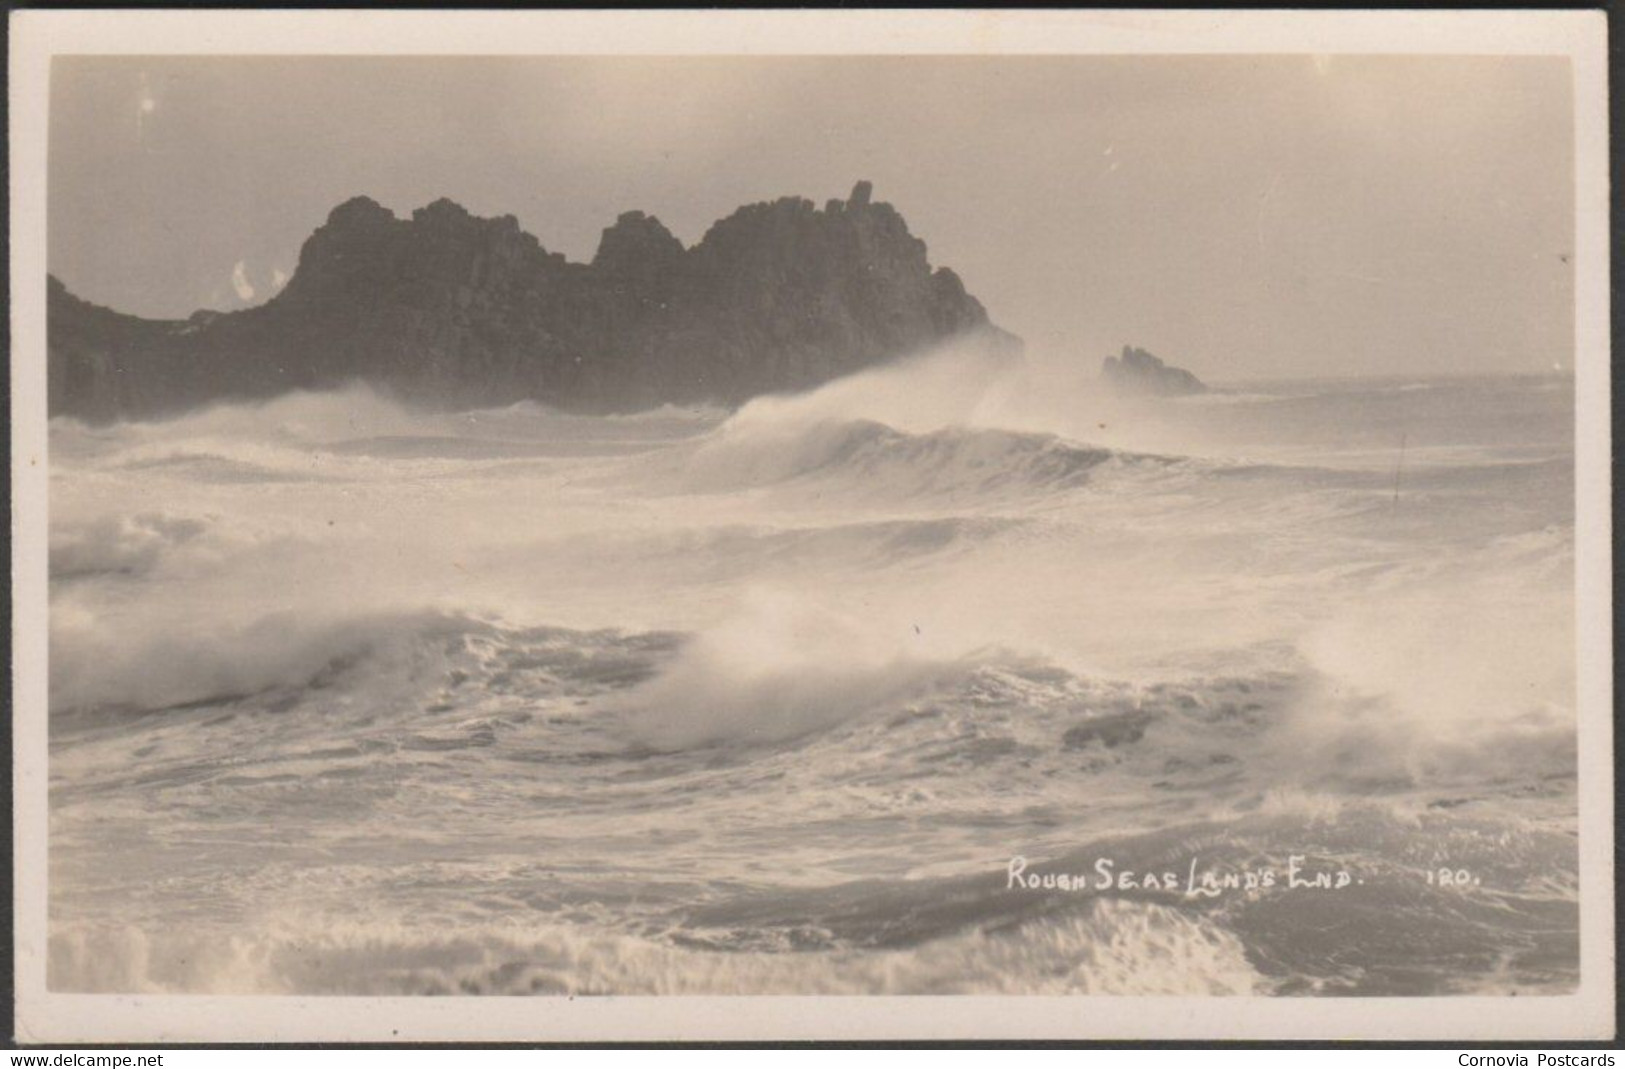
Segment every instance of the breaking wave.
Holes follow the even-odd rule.
[[[163,993],[203,990],[244,994],[491,995],[879,994],[1224,995],[1253,993],[1260,982],[1237,938],[1165,906],[1101,900],[1059,924],[1035,924],[997,932],[974,930],[908,949],[875,952],[864,949],[831,949],[791,954],[694,949],[651,937],[544,924],[527,931],[507,927],[434,937],[403,926],[353,923],[288,924],[288,934],[242,939],[152,937],[141,931],[59,933],[50,943],[50,985],[57,990]]]
[[[694,492],[720,492],[794,482],[821,482],[823,488],[796,488],[810,493],[827,492],[882,501],[905,502],[920,499],[992,498],[1034,491],[1062,491],[1085,485],[1092,470],[1113,457],[1110,451],[1069,443],[1051,435],[953,428],[911,435],[872,421],[838,423],[818,423],[781,433],[725,426],[695,451],[684,468],[684,489]]]

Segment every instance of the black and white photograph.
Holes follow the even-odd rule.
[[[16,493],[37,489],[38,608],[30,618],[19,564],[17,629],[36,632],[39,667],[19,670],[17,786],[39,817],[37,854],[20,854],[19,968],[57,996],[118,996],[126,1009],[179,996],[296,996],[313,1006],[395,1006],[357,1029],[407,1029],[418,1005],[566,1015],[616,997],[852,996],[884,1013],[887,996],[1068,997],[1082,1007],[1179,998],[1216,1022],[1333,1006],[1345,1035],[1381,1029],[1385,1005],[1423,1031],[1461,1006],[1568,1039],[1611,1030],[1607,453],[1606,231],[1585,191],[1604,178],[1593,131],[1603,21],[1523,13],[1568,48],[1449,46],[1451,21],[1389,49],[1236,44],[1202,50],[1199,21],[1158,13],[1139,47],[1094,47],[1104,14],[758,13],[699,49],[607,37],[706,14],[597,12],[598,49],[550,45],[548,16],[485,15],[487,48],[435,45],[432,21],[376,52],[354,46],[374,11],[331,46],[51,47],[38,85],[40,192],[37,253],[12,267],[16,315],[36,317],[12,351]],[[863,48],[783,41],[825,21]],[[910,26],[936,26],[968,47],[911,45]]]

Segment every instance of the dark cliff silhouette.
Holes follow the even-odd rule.
[[[1120,357],[1107,357],[1103,362],[1101,374],[1107,385],[1120,395],[1135,396],[1176,396],[1205,393],[1209,388],[1188,370],[1168,365],[1147,351],[1125,345]]]
[[[484,220],[444,198],[401,218],[364,196],[340,204],[304,244],[296,271],[281,292],[264,305],[231,313],[200,312],[185,320],[145,320],[89,304],[49,279],[49,403],[51,412],[98,421],[167,415],[216,400],[248,400],[362,380],[409,399],[444,407],[476,407],[531,399],[578,412],[630,411],[672,403],[738,404],[761,393],[798,390],[968,333],[1000,347],[1020,344],[990,323],[983,307],[948,268],[932,268],[923,244],[889,204],[871,201],[870,183],[860,182],[847,201],[831,200],[821,209],[798,197],[751,205],[714,224],[699,243],[687,249],[655,217],[628,211],[606,230],[591,263],[574,263],[546,250],[510,216]]]

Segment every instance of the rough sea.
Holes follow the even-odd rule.
[[[729,412],[667,409],[619,418],[565,415],[531,403],[468,413],[424,413],[359,387],[113,426],[51,423],[50,987],[57,991],[357,994],[1128,994],[1426,995],[1569,992],[1578,972],[1572,377],[1243,384],[1198,397],[1130,402],[1100,396],[1092,378],[948,351]]]

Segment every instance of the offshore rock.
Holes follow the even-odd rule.
[[[1168,365],[1145,350],[1124,346],[1120,357],[1106,357],[1101,370],[1101,376],[1112,389],[1120,395],[1135,396],[1177,396],[1204,393],[1208,389],[1192,372]]]

